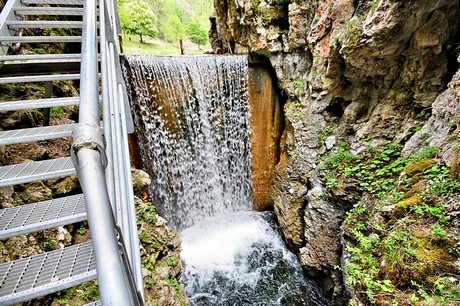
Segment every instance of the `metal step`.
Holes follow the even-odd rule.
[[[23,0],[20,2],[26,5],[82,5],[84,4],[84,0]]]
[[[95,301],[85,305],[86,306],[101,306],[102,304],[103,303],[99,300],[97,301]]]
[[[67,137],[71,137],[73,131],[76,125],[74,124],[67,124],[63,125],[50,126],[31,128],[4,131],[0,131],[0,145],[8,145],[13,144],[47,140]]]
[[[0,84],[4,84],[34,82],[54,81],[57,80],[79,80],[80,78],[80,74],[56,74],[52,75],[36,75],[28,76],[12,77],[8,77],[0,78]]]
[[[65,7],[36,7],[18,6],[14,6],[13,9],[17,15],[43,15],[66,16],[83,16],[83,8]]]
[[[6,239],[11,237],[35,232],[41,230],[53,228],[64,225],[72,224],[86,220],[86,211],[84,198],[83,194],[77,194],[72,196],[24,205],[0,210],[0,240]]]
[[[50,43],[61,42],[66,43],[77,42],[81,42],[82,38],[81,36],[0,36],[0,42],[5,43],[19,43],[23,42],[28,43]]]
[[[10,305],[26,301],[71,287],[96,278],[96,274],[95,261],[91,242],[84,243],[14,261],[5,263],[0,265],[0,305]]]
[[[79,97],[68,97],[64,98],[52,98],[46,99],[26,100],[10,101],[0,102],[0,112],[1,112],[30,109],[43,108],[60,107],[78,105],[79,103]]]
[[[6,24],[10,29],[36,28],[44,29],[51,28],[71,28],[75,29],[82,28],[83,22],[81,21],[37,21],[33,20],[35,21],[7,21]]]
[[[49,62],[64,61],[68,62],[75,61],[81,61],[81,54],[25,54],[23,55],[0,55],[0,62],[20,62],[18,63],[27,62],[32,63],[45,61],[49,63]]]
[[[68,176],[76,174],[74,166],[70,158],[68,157],[64,157],[55,159],[35,162],[25,163],[0,167],[0,187],[2,187],[44,180]]]

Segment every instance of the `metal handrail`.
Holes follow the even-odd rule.
[[[119,28],[118,23],[118,15],[110,16],[111,13],[116,14],[116,7],[113,8],[105,10],[109,16],[105,16],[103,25],[104,27],[101,31],[103,45],[101,45],[101,49],[105,55],[107,60],[104,60],[102,66],[107,65],[107,81],[104,80],[104,73],[103,76],[103,87],[107,86],[111,95],[109,100],[108,107],[104,112],[105,116],[104,121],[107,125],[104,126],[106,138],[113,144],[109,147],[114,151],[109,153],[113,158],[114,164],[114,168],[106,172],[106,177],[110,180],[114,182],[112,197],[116,203],[123,203],[115,209],[117,218],[117,222],[121,228],[127,251],[127,255],[130,263],[137,290],[143,301],[144,299],[143,282],[140,259],[140,251],[137,227],[136,211],[135,210],[133,189],[125,186],[131,186],[132,181],[130,164],[125,161],[130,161],[127,136],[128,132],[133,130],[133,126],[132,119],[129,113],[129,108],[124,81],[121,71],[121,66],[119,59],[117,40]],[[115,6],[115,2],[109,0],[105,4]]]
[[[110,10],[104,0],[100,0],[100,39],[102,82],[102,94],[104,109],[104,139],[99,124],[99,108],[97,50],[97,31],[96,0],[87,0],[84,7],[81,72],[79,122],[73,134],[72,154],[86,201],[88,221],[91,231],[99,282],[99,287],[102,303],[109,305],[144,305],[144,300],[136,220],[131,184],[129,156],[127,152],[126,115],[123,109],[125,104],[123,92],[124,83],[120,76],[116,77],[120,69],[119,62],[117,67],[118,55],[114,46],[113,35],[107,35],[113,32],[110,19],[116,20],[117,16],[110,16]],[[123,250],[130,250],[126,255]],[[120,227],[121,233],[116,231]]]

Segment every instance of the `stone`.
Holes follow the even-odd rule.
[[[54,191],[54,195],[63,195],[74,192],[78,189],[80,188],[80,186],[79,181],[77,176],[70,176],[65,178],[59,182],[55,185],[56,190]]]
[[[50,199],[52,195],[52,190],[42,182],[38,182],[27,184],[24,185],[25,189],[21,192],[17,194],[22,200],[25,203],[30,203],[42,201]]]
[[[334,146],[335,145],[337,140],[336,137],[337,136],[332,136],[328,137],[325,141],[325,145],[327,150],[331,150]]]
[[[5,187],[1,187],[0,190],[0,208],[4,209],[5,208],[13,207],[13,198],[14,190],[13,186],[7,186]]]
[[[151,179],[150,177],[145,171],[133,168],[131,170],[134,193],[138,196],[143,197],[148,193],[148,189],[151,183]]]
[[[142,275],[145,279],[145,277],[150,277],[152,274],[148,269],[144,268],[142,268]]]
[[[254,206],[257,211],[268,210],[273,208],[273,201],[271,194],[275,177],[275,167],[279,159],[280,152],[279,143],[282,133],[283,119],[281,107],[281,103],[273,85],[273,80],[267,69],[259,66],[251,66],[249,69],[249,79],[248,84],[249,96],[249,100],[251,111],[250,122],[251,130],[252,174],[254,186],[253,190]]]

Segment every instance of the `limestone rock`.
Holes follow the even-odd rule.
[[[13,206],[13,197],[14,191],[13,186],[8,186],[6,187],[1,187],[0,190],[0,208],[8,208]]]
[[[75,191],[80,188],[79,182],[77,176],[69,176],[60,181],[55,185],[55,189],[54,194],[57,195],[64,195]]]
[[[24,203],[30,203],[42,201],[50,199],[52,194],[52,190],[42,182],[34,182],[36,183],[32,183],[24,185],[23,185],[25,189],[22,192],[18,193],[19,197],[21,198]]]
[[[405,145],[402,153],[406,156],[418,151],[427,144],[433,147],[441,147],[442,149],[440,156],[446,164],[451,165],[454,161],[456,155],[455,148],[456,142],[448,140],[449,134],[453,133],[454,138],[460,131],[457,125],[460,114],[460,71],[458,71],[449,84],[448,88],[437,97],[432,106],[432,114],[426,124],[417,132],[413,136]]]
[[[254,1],[246,0],[230,1],[215,0],[217,28],[220,38],[232,44],[240,44],[250,51],[267,57],[276,73],[277,81],[286,98],[284,109],[285,127],[280,143],[280,160],[276,168],[275,183],[273,192],[274,208],[279,220],[283,234],[291,248],[297,251],[305,271],[318,279],[328,279],[321,284],[336,305],[345,303],[340,272],[333,269],[340,261],[343,246],[339,240],[340,226],[347,211],[359,195],[359,188],[349,185],[343,191],[320,195],[323,185],[316,160],[341,143],[348,142],[357,153],[370,144],[375,145],[390,141],[403,143],[409,140],[405,148],[405,154],[418,150],[423,142],[442,147],[441,158],[451,164],[460,164],[460,159],[454,153],[454,142],[446,141],[447,135],[457,128],[460,85],[458,74],[451,80],[456,68],[458,36],[460,13],[457,1],[446,0],[398,1],[389,0],[371,1],[332,0],[316,1],[281,1],[279,6],[262,0]],[[432,107],[432,116],[428,123],[410,140],[410,131],[423,125],[423,120],[416,117],[422,112],[429,113]],[[334,138],[327,138],[326,147],[320,136],[325,127],[335,127]]]
[[[149,175],[145,172],[141,170],[133,168],[131,170],[133,185],[134,193],[141,197],[145,194],[146,194],[151,183],[151,179]]]

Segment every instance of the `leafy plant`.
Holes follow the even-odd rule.
[[[344,275],[349,285],[371,304],[381,304],[383,300],[390,305],[397,305],[410,300],[412,304],[422,302],[431,305],[449,305],[454,298],[444,288],[458,293],[458,286],[441,280],[433,283],[433,274],[439,279],[439,273],[446,273],[446,262],[456,258],[460,252],[448,242],[448,223],[443,202],[448,198],[460,193],[460,183],[450,177],[448,167],[437,165],[433,158],[437,153],[437,148],[427,148],[406,158],[401,156],[402,145],[388,143],[380,147],[369,147],[358,156],[343,148],[321,161],[320,167],[324,173],[324,179],[327,187],[333,182],[345,183],[350,180],[361,187],[364,195],[347,213],[343,228],[349,238],[345,250],[349,255],[349,261],[344,267]],[[380,211],[383,206],[387,208],[386,212]],[[393,211],[387,211],[393,206]]]
[[[81,226],[81,227],[77,229],[77,233],[80,235],[86,235],[88,231],[88,230],[85,226]]]
[[[446,231],[443,228],[439,223],[434,224],[431,229],[431,234],[436,237],[442,239],[448,238],[447,237]]]

